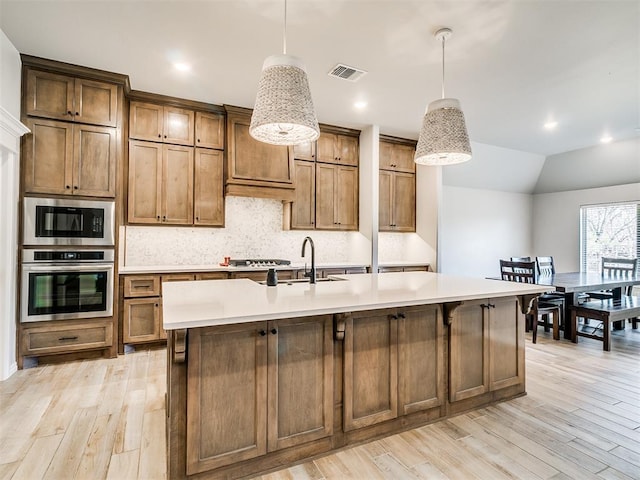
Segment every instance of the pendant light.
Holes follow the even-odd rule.
[[[264,62],[249,130],[251,136],[259,141],[276,145],[293,145],[313,141],[319,137],[320,131],[313,104],[304,66],[300,58],[286,54],[286,36],[287,0],[284,4],[284,29],[283,54],[269,56]]]
[[[422,127],[416,149],[414,161],[418,164],[435,166],[456,164],[470,160],[472,154],[464,117],[459,100],[452,98],[445,98],[444,65],[445,40],[452,36],[452,30],[448,28],[442,28],[435,33],[435,38],[442,42],[442,98],[430,103],[424,116]]]

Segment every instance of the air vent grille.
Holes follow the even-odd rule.
[[[334,77],[354,82],[358,80],[367,73],[366,71],[350,66],[343,64],[338,64],[332,68],[328,75]]]

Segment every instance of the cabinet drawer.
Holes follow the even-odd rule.
[[[137,297],[160,296],[160,276],[148,275],[146,276],[128,276],[124,277],[124,297]]]
[[[207,272],[203,273],[198,273],[195,275],[195,279],[198,280],[213,280],[228,279],[229,277],[228,273],[226,272]]]
[[[71,352],[75,351],[110,347],[113,342],[113,329],[111,321],[94,321],[89,324],[74,327],[64,326],[52,326],[31,328],[23,330],[23,354],[32,355]]]

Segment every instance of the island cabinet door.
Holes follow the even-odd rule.
[[[425,410],[443,405],[445,400],[445,380],[446,370],[445,357],[444,330],[440,305],[429,305],[403,309],[398,314],[398,372],[400,415],[405,415],[418,411]]]
[[[488,320],[489,300],[478,300],[465,302],[455,310],[449,333],[449,400],[453,402],[480,395],[489,391]]]
[[[489,378],[491,391],[524,383],[524,318],[519,310],[517,301],[515,297],[490,299],[489,320],[489,363],[490,369]]]
[[[398,412],[397,345],[397,316],[395,310],[377,310],[379,311],[358,312],[346,317],[345,325],[344,348],[344,383],[343,402],[344,430],[348,431],[368,426],[395,418]]]
[[[325,437],[330,436],[333,430],[333,321],[332,314],[308,318],[292,319],[269,322],[268,339],[268,450],[273,451]]]
[[[189,329],[187,384],[187,429],[186,440],[187,474],[191,475],[266,454],[267,374],[267,341],[266,322],[248,324]]]

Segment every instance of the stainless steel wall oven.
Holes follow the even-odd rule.
[[[40,198],[34,197],[25,197],[23,201],[24,205],[24,212],[23,245],[28,246],[54,245],[95,246],[113,246],[115,242],[115,201]]]
[[[113,312],[114,249],[72,250],[39,250],[23,249],[21,293],[21,322],[28,322],[112,316]]]

